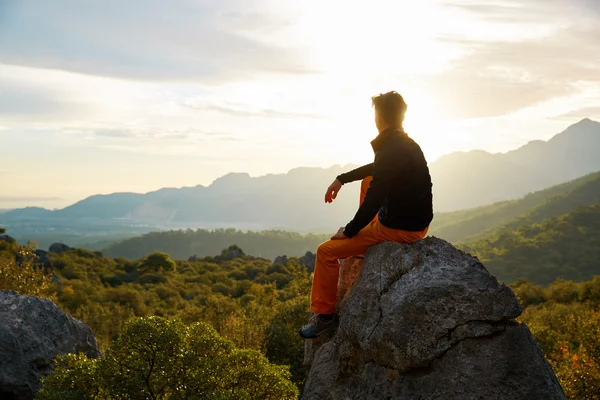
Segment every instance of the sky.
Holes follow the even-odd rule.
[[[160,188],[205,185],[228,172],[246,172],[253,176],[286,172],[298,166],[326,167],[370,162],[373,155],[369,143],[376,135],[370,97],[393,89],[401,93],[409,105],[404,128],[422,147],[430,163],[446,153],[479,149],[500,153],[519,147],[532,140],[546,140],[583,118],[600,119],[600,0],[512,0],[498,1],[418,0],[323,1],[227,0],[52,0],[0,0],[0,209],[25,206],[62,207],[95,193],[146,192]]]

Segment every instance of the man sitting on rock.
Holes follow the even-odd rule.
[[[380,242],[389,241],[400,243],[413,243],[425,237],[433,217],[432,194],[432,184],[426,160],[419,145],[404,132],[403,123],[407,106],[402,96],[394,91],[372,97],[372,102],[375,112],[375,123],[379,133],[371,143],[375,155],[374,162],[338,176],[329,187],[325,195],[325,203],[332,203],[344,183],[362,180],[360,207],[352,220],[329,240],[318,246],[311,296],[311,307],[312,315],[307,325],[303,326],[299,332],[300,336],[306,339],[314,338],[334,326],[339,266],[338,260],[364,254],[369,247]]]

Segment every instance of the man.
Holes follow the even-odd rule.
[[[375,155],[374,162],[338,176],[329,187],[325,195],[325,202],[330,203],[335,199],[343,184],[363,179],[363,190],[370,183],[358,210],[353,219],[330,239],[318,246],[311,297],[311,310],[313,314],[307,325],[301,328],[299,332],[300,336],[306,339],[314,338],[333,327],[339,270],[338,260],[353,256],[364,254],[369,247],[379,242],[390,241],[401,243],[413,243],[425,237],[433,217],[432,194],[432,184],[426,160],[420,147],[402,129],[407,106],[402,96],[394,91],[372,97],[372,103],[375,113],[375,123],[379,133],[371,143]]]

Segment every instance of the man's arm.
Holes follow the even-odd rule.
[[[398,167],[393,159],[386,158],[394,155],[378,155],[373,164],[373,178],[368,189],[363,202],[359,208],[352,221],[347,224],[344,230],[344,234],[348,237],[352,237],[359,233],[362,229],[370,223],[376,215],[391,187],[394,183],[395,173]]]
[[[374,172],[374,163],[369,163],[371,164],[364,165],[346,173],[340,174],[335,178],[344,184],[356,181],[361,180],[369,176],[372,176]]]

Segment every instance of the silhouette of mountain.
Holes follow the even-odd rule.
[[[180,188],[167,188],[145,194],[123,193],[93,196],[60,210],[20,209],[0,214],[0,223],[6,225],[18,236],[22,236],[19,225],[24,219],[42,225],[84,223],[90,230],[97,224],[131,225],[152,227],[156,229],[181,228],[291,229],[302,232],[329,232],[347,223],[355,213],[358,203],[358,183],[353,183],[343,188],[336,202],[330,205],[323,203],[324,190],[337,174],[353,169],[354,165],[341,166],[337,165],[330,168],[296,168],[285,174],[271,174],[259,177],[251,177],[245,173],[231,173],[216,180],[208,187],[200,186]],[[436,213],[470,208],[512,199],[600,170],[600,123],[584,119],[546,142],[534,141],[516,150],[502,154],[492,154],[482,151],[450,154],[431,164]]]
[[[586,174],[600,170],[600,123],[585,119],[568,128],[548,141],[534,141],[516,150],[501,154],[491,154],[480,150],[466,153],[454,153],[441,158],[431,165],[431,173],[434,181],[436,204],[436,211],[450,211],[470,208],[505,200],[517,198],[527,193],[543,189],[559,183],[571,180]]]

